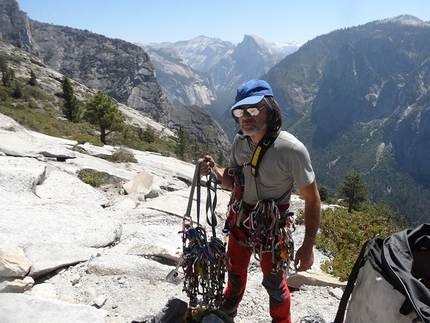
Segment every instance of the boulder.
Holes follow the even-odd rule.
[[[58,322],[65,323],[107,323],[107,315],[106,311],[98,309],[92,306],[84,305],[71,304],[54,300],[44,299],[22,294],[0,294],[0,322],[5,323],[22,323],[26,322],[37,323]]]
[[[149,193],[151,189],[153,182],[153,176],[144,171],[141,171],[134,177],[128,182],[123,185],[124,190],[128,194],[141,194],[145,195]]]
[[[28,276],[22,279],[1,279],[0,277],[0,293],[24,293],[24,292],[29,290],[34,286],[35,282],[33,278]]]
[[[336,288],[346,288],[346,282],[342,282],[337,278],[321,271],[309,270],[308,271],[298,272],[294,274],[287,277],[287,283],[289,287],[293,288],[298,289],[304,285],[313,286],[328,286]]]
[[[0,277],[17,277],[22,278],[26,276],[30,269],[32,265],[30,261],[26,256],[21,248],[12,245],[4,244],[0,244]]]

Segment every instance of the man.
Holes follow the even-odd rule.
[[[310,269],[313,263],[313,247],[320,220],[320,199],[313,169],[307,149],[299,140],[289,133],[281,130],[281,111],[273,96],[271,86],[265,80],[250,80],[238,89],[234,104],[231,109],[232,116],[241,128],[233,142],[231,155],[228,166],[224,168],[218,167],[211,156],[204,156],[200,168],[202,176],[208,174],[211,168],[215,171],[223,188],[237,190],[236,186],[238,181],[234,182],[236,172],[239,168],[243,180],[240,197],[233,197],[235,207],[231,207],[230,217],[235,216],[230,221],[231,226],[228,242],[227,260],[228,280],[224,294],[225,300],[221,309],[233,318],[237,313],[237,308],[243,296],[246,284],[248,267],[251,255],[259,250],[260,263],[263,275],[262,285],[266,288],[270,298],[270,314],[274,323],[291,323],[290,308],[290,295],[283,271],[276,268],[276,264],[273,260],[273,249],[255,248],[256,242],[246,245],[249,241],[250,215],[257,204],[275,202],[277,206],[276,214],[284,214],[288,208],[294,183],[305,200],[305,234],[303,244],[296,252],[295,264],[300,272]],[[255,163],[259,156],[261,162]],[[257,150],[258,156],[254,155]]]

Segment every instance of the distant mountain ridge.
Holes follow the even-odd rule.
[[[180,102],[184,104],[193,104],[210,105],[217,100],[219,93],[224,92],[234,95],[237,87],[250,79],[259,77],[270,70],[273,66],[288,54],[293,52],[300,47],[300,43],[276,43],[268,44],[261,38],[255,35],[245,35],[242,41],[236,45],[228,41],[224,41],[218,38],[212,38],[200,36],[187,41],[180,41],[173,43],[167,42],[156,44],[142,45],[148,53],[157,70],[157,77],[170,102]]]

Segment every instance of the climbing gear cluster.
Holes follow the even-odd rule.
[[[216,174],[212,169],[206,180],[207,195],[206,204],[206,222],[212,229],[212,236],[209,237],[205,229],[200,222],[201,186],[200,177],[200,169],[201,159],[196,166],[193,182],[191,189],[187,210],[183,218],[182,238],[183,252],[176,269],[167,276],[177,276],[179,267],[181,267],[184,275],[183,290],[187,295],[189,299],[189,307],[192,316],[202,315],[196,312],[215,310],[219,308],[223,301],[223,295],[225,279],[225,264],[226,244],[216,237],[216,229],[217,221],[215,212],[215,208],[217,203],[216,193],[218,181]],[[196,192],[196,198],[197,222],[194,224],[191,214],[191,210],[194,198],[195,190]],[[212,200],[212,193],[214,197]]]
[[[244,181],[241,166],[236,169],[230,171],[233,176],[233,190],[229,204],[228,215],[223,232],[227,233],[231,232],[239,243],[251,249],[256,260],[260,261],[263,253],[268,252],[272,252],[272,261],[274,264],[274,272],[284,270],[287,275],[290,273],[294,255],[294,243],[292,235],[295,229],[294,218],[293,220],[294,213],[288,211],[289,204],[279,205],[273,200],[260,200],[254,205],[249,205],[243,202],[242,198]],[[238,227],[244,234],[245,238],[239,237],[235,231]],[[239,221],[236,219],[243,214],[245,217]]]
[[[181,265],[185,275],[183,291],[186,293],[190,300],[189,305],[192,309],[199,306],[210,309],[221,306],[223,299],[223,295],[225,271],[224,259],[225,255],[225,244],[219,239],[212,236],[208,242],[205,230],[200,226],[192,228],[188,223],[183,231],[183,257]]]
[[[289,261],[293,258],[294,246],[291,229],[294,225],[292,218],[293,213],[286,213],[285,225],[281,225],[281,216],[278,207],[273,200],[261,200],[249,211],[248,215],[243,222],[243,226],[247,229],[248,234],[245,243],[251,246],[255,258],[260,261],[264,252],[272,252],[272,262],[275,264],[274,271],[283,270],[289,270]]]

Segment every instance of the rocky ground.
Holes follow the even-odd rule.
[[[125,274],[100,276],[96,274],[88,274],[88,263],[81,263],[75,266],[60,270],[51,277],[47,277],[43,284],[36,285],[31,292],[32,295],[52,298],[73,303],[86,304],[101,308],[108,311],[108,323],[129,323],[133,320],[140,320],[154,316],[160,313],[169,299],[177,298],[187,301],[186,295],[182,290],[182,281],[176,284],[166,282],[162,277],[174,267],[166,267],[164,271],[160,269],[163,274],[150,273],[155,277],[140,277]],[[327,323],[333,321],[336,313],[339,301],[343,293],[343,289],[329,286],[318,286],[304,285],[297,289],[292,289],[291,295],[292,301],[292,318],[295,323],[303,322],[312,323],[311,319],[321,318]],[[239,323],[262,322],[260,323],[271,322],[268,312],[268,297],[261,283],[262,276],[257,262],[253,261],[249,270],[249,279],[247,289],[235,322]],[[320,260],[325,257],[315,253]]]
[[[182,217],[187,207],[195,165],[148,152],[132,151],[138,163],[112,163],[105,160],[116,148],[84,145],[27,131],[8,118],[0,115],[0,204],[3,210],[0,219],[0,291],[0,323],[48,323],[52,322],[73,323],[127,323],[160,314],[169,299],[178,298],[187,301],[181,282],[176,284],[165,281],[167,274],[173,269],[182,249],[181,237]],[[320,322],[333,322],[342,293],[342,285],[323,278],[307,278],[297,274],[290,276],[292,289],[292,315],[294,323],[306,322],[320,316]],[[262,278],[257,261],[250,264],[248,286],[235,323],[271,322],[268,312],[268,297],[260,282]],[[79,171],[92,169],[103,175],[105,183],[96,190],[76,177]],[[223,219],[229,195],[228,191],[217,190],[217,215]],[[327,258],[316,249],[313,271],[320,272],[319,264]],[[300,247],[304,228],[299,225],[294,234],[295,245]],[[291,209],[296,212],[303,207],[303,201],[295,195]],[[21,263],[8,262],[9,258],[20,259]],[[195,199],[191,214],[196,215]],[[205,201],[206,193],[203,189],[201,201]],[[222,219],[216,230],[222,229]],[[293,282],[293,278],[298,278],[301,283]],[[10,266],[17,270],[12,275]]]

